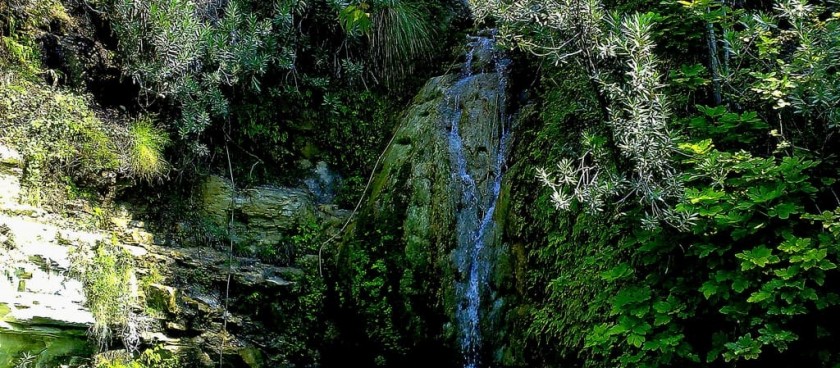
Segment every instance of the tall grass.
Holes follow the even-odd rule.
[[[133,176],[145,180],[149,181],[162,176],[168,171],[169,165],[165,159],[163,151],[170,142],[167,132],[156,127],[150,118],[142,118],[132,123],[129,129],[129,134],[131,145],[128,160],[129,168]]]
[[[375,4],[372,20],[373,25],[370,37],[371,51],[381,75],[384,79],[386,84],[392,85],[400,79],[410,74],[419,60],[428,59],[432,49],[433,28],[424,15],[421,8],[414,4],[403,0],[385,0]]]

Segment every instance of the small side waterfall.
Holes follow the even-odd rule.
[[[479,367],[482,341],[480,324],[482,299],[493,262],[492,253],[495,225],[493,218],[500,191],[508,141],[510,137],[509,125],[510,119],[506,111],[507,67],[511,62],[495,51],[495,43],[492,36],[471,37],[470,47],[460,78],[447,92],[441,107],[444,123],[448,129],[448,138],[452,175],[461,192],[457,215],[457,247],[455,251],[455,260],[460,277],[456,290],[458,301],[456,316],[461,347],[467,368]],[[487,100],[487,106],[494,106],[497,111],[493,113],[465,110],[462,98],[466,88],[474,88],[476,83],[483,85],[489,82],[497,84],[484,86],[480,98]],[[461,129],[466,123],[471,132],[466,133]]]

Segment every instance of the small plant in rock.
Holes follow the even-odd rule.
[[[181,367],[180,360],[178,356],[167,350],[160,345],[158,345],[153,348],[145,349],[139,356],[128,354],[103,354],[97,358],[93,366],[96,368],[176,368]]]
[[[129,135],[131,147],[127,161],[132,175],[143,180],[150,181],[164,175],[168,168],[168,164],[163,155],[163,150],[170,142],[168,134],[163,130],[156,127],[150,118],[143,118],[134,122],[129,129]]]
[[[15,244],[14,235],[8,225],[4,224],[0,224],[0,247],[1,247],[7,250],[11,250],[15,248]]]
[[[147,326],[147,317],[136,312],[139,308],[138,284],[135,274],[133,257],[113,240],[109,242],[99,241],[93,246],[80,246],[71,256],[73,273],[82,281],[87,300],[87,305],[96,320],[89,332],[101,349],[105,350],[113,338],[120,338],[128,351],[136,351],[139,345],[141,333]]]
[[[35,367],[36,362],[38,355],[32,354],[28,352],[25,352],[20,355],[15,362],[14,368],[28,368]]]

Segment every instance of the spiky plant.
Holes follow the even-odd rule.
[[[620,17],[616,16],[608,19],[609,33],[600,49],[602,58],[618,57],[624,60],[625,77],[622,81],[614,82],[600,79],[603,89],[613,102],[609,108],[608,124],[612,131],[613,138],[620,152],[632,164],[632,172],[627,174],[629,189],[647,208],[651,221],[666,220],[674,224],[681,223],[670,207],[682,197],[682,189],[671,163],[671,156],[675,149],[668,126],[671,115],[654,51],[655,45],[651,39],[654,15],[649,13]]]
[[[129,129],[129,135],[131,147],[128,158],[129,167],[132,175],[138,178],[149,181],[155,178],[162,176],[168,168],[168,164],[163,154],[163,150],[169,142],[169,137],[166,132],[154,126],[150,118],[144,118],[134,122]]]
[[[382,0],[374,4],[372,16],[372,25],[370,33],[370,45],[372,54],[380,75],[384,78],[386,84],[392,85],[398,80],[412,72],[418,60],[427,59],[432,47],[433,29],[423,14],[422,10],[415,4],[405,0]]]
[[[557,173],[553,175],[542,169],[538,173],[539,179],[553,191],[552,197],[558,209],[568,209],[574,199],[594,211],[601,211],[610,198],[621,197],[619,203],[632,197],[646,207],[648,217],[642,222],[648,226],[656,226],[660,220],[678,226],[685,226],[689,221],[688,217],[673,210],[673,205],[682,197],[682,186],[671,163],[671,156],[675,149],[668,126],[671,116],[665,95],[651,36],[654,16],[650,14],[634,14],[629,16],[602,17],[601,30],[588,32],[592,39],[575,43],[578,47],[590,49],[581,53],[593,56],[585,58],[601,91],[608,99],[609,103],[606,107],[606,123],[616,150],[630,169],[620,173],[609,164],[602,145],[585,144],[592,138],[583,139],[586,150],[574,165],[571,161],[564,161],[557,165]],[[623,70],[625,77],[618,80],[607,77],[600,71],[615,65]],[[596,6],[578,9],[583,11],[600,8]],[[576,20],[591,25],[596,19],[586,21]],[[558,58],[568,54],[554,54]],[[565,16],[557,19],[571,19]]]

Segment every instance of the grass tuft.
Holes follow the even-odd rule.
[[[130,170],[133,176],[149,181],[162,176],[168,171],[169,165],[165,159],[163,151],[170,142],[167,132],[154,126],[150,118],[143,118],[136,121],[130,126],[129,131],[131,146],[130,154],[128,160]]]

